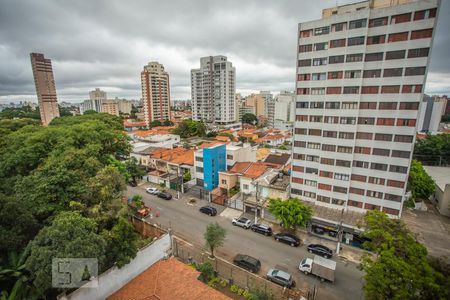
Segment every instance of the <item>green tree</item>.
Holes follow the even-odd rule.
[[[187,182],[191,180],[192,178],[191,173],[189,172],[187,172],[183,174],[183,182]]]
[[[163,125],[164,126],[173,126],[174,124],[172,121],[168,120],[164,120]]]
[[[88,115],[97,114],[98,112],[94,110],[87,110],[83,112],[83,115]]]
[[[204,237],[206,245],[210,250],[211,252],[211,257],[214,257],[214,250],[223,245],[225,238],[226,234],[226,230],[223,228],[216,222],[217,223],[211,223],[207,226],[206,231],[204,234]]]
[[[19,108],[7,108],[3,109],[0,113],[0,119],[9,119],[24,118],[28,118],[38,120],[40,121],[40,113],[38,109],[33,109],[31,106],[27,105]]]
[[[296,198],[291,198],[287,200],[282,200],[278,198],[276,199],[269,199],[269,203],[268,208],[269,212],[273,214],[277,219],[282,222],[282,226],[286,229],[294,229],[295,231],[296,226],[302,227],[306,227],[307,223],[311,220],[313,213],[311,207],[306,205]]]
[[[402,220],[394,219],[389,219],[385,213],[378,211],[368,211],[364,220],[363,226],[365,230],[363,236],[370,240],[363,245],[373,251],[375,255],[370,254],[364,256],[361,263],[361,267],[366,273],[364,276],[365,281],[364,290],[366,299],[444,299],[444,295],[448,295],[448,287],[441,287],[438,283],[442,278],[442,274],[434,270],[428,263],[426,248],[418,242],[412,234],[408,230]]]
[[[138,165],[138,162],[136,158],[132,156],[132,157],[125,162],[125,167],[127,172],[129,176],[133,182],[137,182],[137,179],[139,179],[146,174],[144,170]]]
[[[205,137],[206,135],[206,126],[203,122],[199,121],[196,121],[189,119],[185,120],[184,120],[174,129],[171,131],[175,134],[180,135],[181,138],[186,138],[194,136]]]
[[[425,164],[446,165],[450,164],[450,133],[446,133],[442,134],[433,135],[429,134],[425,139],[417,139],[414,149],[414,154],[415,158]]]
[[[283,150],[287,150],[287,147],[283,144],[279,146],[278,145],[278,149]]]
[[[422,165],[419,161],[412,160],[410,170],[408,182],[409,189],[411,190],[412,196],[414,200],[419,199],[427,199],[434,193],[435,189],[435,184],[432,178],[427,174]]]
[[[157,127],[157,126],[161,126],[162,124],[160,120],[153,120],[150,124],[150,128]]]
[[[136,241],[138,240],[138,236],[134,230],[133,226],[125,219],[122,217],[120,217],[117,222],[110,231],[104,231],[103,235],[107,242],[106,261],[111,262],[115,262],[119,268],[127,264],[136,256],[137,250]]]
[[[43,228],[31,243],[30,255],[26,261],[26,267],[30,272],[33,286],[39,290],[43,295],[50,290],[52,281],[51,272],[52,258],[97,258],[99,263],[99,271],[104,270],[105,262],[106,241],[101,235],[97,234],[97,225],[95,221],[91,219],[83,217],[78,212],[64,212],[55,217],[50,226]]]
[[[248,124],[256,125],[258,120],[256,116],[254,114],[250,113],[245,113],[242,117],[242,122]]]

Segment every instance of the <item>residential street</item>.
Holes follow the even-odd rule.
[[[180,200],[174,199],[167,201],[146,193],[143,187],[128,187],[127,196],[131,196],[137,194],[142,195],[146,205],[152,208],[152,212],[159,212],[160,216],[147,219],[150,223],[159,223],[166,227],[171,226],[175,235],[179,236],[196,245],[204,245],[203,235],[207,224],[216,221],[227,230],[227,236],[224,245],[217,252],[217,256],[231,261],[236,253],[248,254],[261,260],[262,268],[259,275],[264,276],[269,268],[276,266],[294,275],[298,287],[308,284],[312,290],[315,284],[318,290],[316,299],[363,299],[362,284],[362,272],[357,269],[357,264],[342,260],[338,257],[333,257],[337,264],[334,283],[323,283],[314,276],[302,274],[298,270],[298,265],[301,259],[307,256],[313,258],[313,254],[307,253],[305,244],[297,248],[276,242],[272,237],[267,237],[232,225],[230,220],[220,215],[224,208],[214,204],[218,211],[218,216],[211,217],[201,213],[197,210],[207,202],[200,200],[194,205],[188,205],[188,195]]]

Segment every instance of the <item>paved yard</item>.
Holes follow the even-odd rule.
[[[407,209],[403,210],[402,218],[405,222],[410,230],[417,235],[418,240],[426,246],[430,255],[435,256],[446,256],[450,261],[450,218],[440,215],[431,203],[427,203],[428,211],[422,211]]]

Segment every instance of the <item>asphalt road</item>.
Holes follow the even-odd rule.
[[[199,200],[195,205],[187,205],[188,199],[184,198],[167,201],[146,193],[143,187],[128,187],[127,196],[137,194],[142,195],[146,205],[159,212],[160,216],[147,221],[161,224],[166,227],[171,227],[174,234],[196,245],[204,245],[203,237],[207,224],[216,221],[227,230],[227,234],[224,246],[218,249],[216,255],[227,260],[231,261],[235,254],[240,253],[247,254],[259,259],[263,265],[259,275],[264,276],[268,269],[275,266],[287,271],[294,276],[298,287],[308,285],[311,289],[315,286],[318,290],[316,299],[364,299],[362,288],[362,272],[358,270],[355,263],[340,260],[340,257],[333,258],[337,263],[334,283],[321,282],[315,276],[302,274],[298,270],[298,265],[302,258],[314,256],[307,252],[305,244],[297,248],[284,244],[278,243],[271,237],[267,237],[232,225],[230,220],[219,215],[223,207],[214,205],[218,210],[218,216],[212,217],[201,213],[197,210],[207,202]]]

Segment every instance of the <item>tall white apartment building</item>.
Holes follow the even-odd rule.
[[[438,133],[442,117],[445,113],[446,106],[448,101],[446,97],[432,96],[424,95],[423,101],[422,101],[419,114],[418,121],[417,132],[428,132],[434,134]]]
[[[91,109],[92,109],[98,112],[102,112],[102,108],[103,102],[107,100],[107,94],[106,92],[99,89],[100,88],[95,88],[95,90],[89,92],[89,94],[91,105],[90,103]]]
[[[144,113],[144,119],[147,126],[150,126],[151,122],[157,120],[161,122],[166,120],[170,120],[170,91],[169,74],[164,70],[164,66],[157,62],[149,62],[141,73],[141,83],[143,103]]]
[[[209,123],[219,124],[224,125],[231,124],[236,122],[235,99],[235,69],[225,56],[208,56],[200,59],[200,69],[191,69],[191,90],[192,98],[193,120],[202,120]]]
[[[321,19],[299,24],[298,42],[296,118],[294,136],[292,184],[291,193],[307,201],[333,208],[362,211],[375,209],[383,211],[393,217],[400,217],[414,144],[419,105],[422,99],[433,39],[439,0],[418,1],[410,0],[371,0],[323,10]]]

